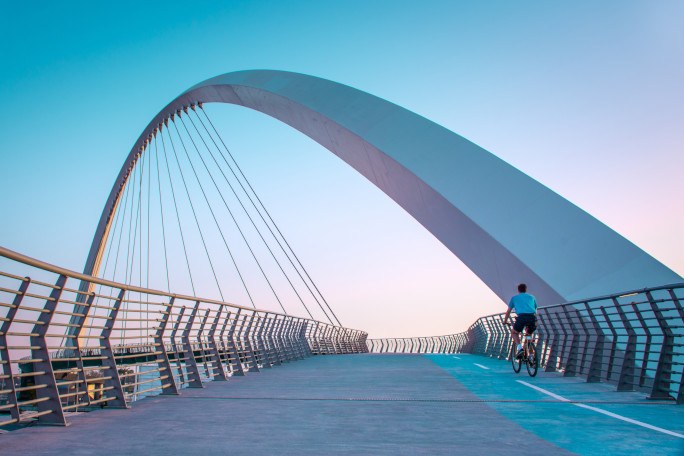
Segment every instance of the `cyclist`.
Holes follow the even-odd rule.
[[[512,336],[517,348],[516,358],[521,358],[523,354],[523,350],[520,338],[520,333],[527,327],[527,334],[532,334],[536,328],[536,319],[537,303],[535,297],[527,292],[527,288],[526,284],[521,284],[517,286],[519,294],[512,297],[508,305],[507,311],[504,317],[504,324],[508,324],[511,312],[514,308],[517,315],[517,317],[511,331]]]

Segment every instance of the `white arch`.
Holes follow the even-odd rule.
[[[470,141],[408,110],[362,91],[320,78],[282,71],[255,70],[230,73],[207,80],[189,89],[166,106],[147,126],[132,149],[113,187],[100,220],[84,270],[86,274],[97,274],[104,249],[104,242],[130,169],[156,128],[171,114],[184,107],[201,102],[231,103],[254,109],[280,120],[307,135],[334,153],[376,185],[414,217],[474,272],[491,289],[504,300],[512,294],[517,283],[525,281],[543,304],[550,304],[631,289],[682,281],[681,277],[587,213],[531,178]]]

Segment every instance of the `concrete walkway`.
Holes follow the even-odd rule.
[[[532,379],[523,374],[514,374],[506,362],[468,355],[348,355],[314,357],[225,382],[208,382],[203,389],[184,389],[181,396],[148,398],[134,404],[131,410],[103,410],[72,417],[68,428],[32,427],[0,435],[0,455],[44,455],[143,454],[147,455],[242,454],[502,454],[521,451],[529,455],[598,454],[684,454],[684,407],[648,402],[637,393],[616,393],[610,385],[589,385],[577,379],[565,379],[556,374],[544,374]]]

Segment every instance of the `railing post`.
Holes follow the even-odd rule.
[[[20,414],[15,383],[15,378],[12,371],[11,360],[8,344],[7,334],[31,282],[31,278],[25,277],[22,282],[5,317],[5,321],[0,324],[0,365],[2,374],[7,376],[9,383],[8,405],[11,405],[10,412],[10,422],[5,422],[5,424],[10,424],[20,422]]]
[[[183,344],[183,350],[185,354],[186,370],[191,378],[188,384],[188,387],[193,388],[204,388],[196,361],[190,338],[190,333],[195,320],[200,303],[200,301],[196,301],[194,307],[192,308],[190,316],[183,330],[182,336]]]
[[[287,362],[291,361],[292,357],[292,352],[291,347],[289,343],[288,334],[289,329],[291,320],[291,316],[284,316],[281,322],[282,323],[280,327],[279,334],[280,339],[283,350],[283,356],[285,361]]]
[[[639,387],[644,387],[645,383],[648,378],[647,373],[648,366],[650,359],[649,355],[651,351],[652,335],[651,330],[636,302],[631,302],[631,306],[639,323],[640,327],[644,332],[645,341],[643,345],[644,346],[643,350],[644,356],[639,375],[639,381],[638,383]]]
[[[293,342],[296,348],[297,355],[298,359],[305,359],[305,353],[304,348],[302,344],[301,333],[302,323],[302,319],[296,317],[295,324],[293,325],[292,338]]]
[[[197,335],[197,342],[199,343],[199,347],[203,366],[207,377],[213,378],[215,375],[212,371],[211,373],[207,360],[207,353],[205,348],[206,344],[207,346],[205,337],[204,332],[210,313],[209,309],[206,309],[204,316],[201,320],[200,326]]]
[[[221,319],[221,328],[218,335],[218,340],[217,345],[219,353],[219,358],[222,364],[222,370],[224,368],[227,378],[232,371],[232,366],[230,360],[230,354],[227,343],[227,339],[226,332],[229,328],[231,317],[231,312],[227,311],[225,316]]]
[[[307,337],[307,332],[309,327],[310,321],[303,321],[302,324],[299,335],[300,343],[304,352],[305,357],[311,357],[311,352],[308,344]]]
[[[295,360],[299,358],[299,353],[297,345],[294,337],[294,333],[296,329],[297,323],[297,317],[291,317],[287,329],[286,334],[286,338],[290,347],[291,359]]]
[[[233,320],[232,320],[229,332],[227,339],[228,351],[230,358],[233,360],[235,369],[232,374],[238,376],[244,376],[245,372],[240,358],[237,345],[235,339],[235,332],[238,322],[240,318],[240,314],[242,309],[238,309],[233,315]]]
[[[567,357],[565,361],[565,369],[564,376],[575,376],[577,373],[578,351],[578,342],[579,336],[574,322],[568,311],[567,306],[563,306],[562,309],[570,330],[572,337]]]
[[[257,331],[256,335],[257,347],[260,353],[262,367],[271,368],[271,362],[266,342],[264,333],[266,328],[268,314],[264,314],[264,316],[257,315]]]
[[[211,325],[208,335],[207,343],[208,341],[210,355],[212,359],[212,364],[214,365],[213,376],[214,381],[225,381],[228,379],[222,363],[221,358],[216,340],[216,334],[223,310],[223,306],[219,306],[218,310]]]
[[[649,397],[651,399],[671,399],[670,389],[672,380],[671,377],[673,367],[674,335],[665,316],[655,301],[650,291],[645,292],[662,334],[663,340],[656,370],[654,378],[653,387]]]
[[[678,312],[679,316],[679,323],[680,325],[684,324],[684,309],[681,304],[676,294],[671,287],[668,292],[674,305]],[[678,394],[677,392],[676,403],[679,404],[684,404],[684,372],[682,372],[682,376],[680,376]]]
[[[284,342],[283,336],[283,332],[285,325],[286,316],[281,316],[283,317],[278,320],[278,324],[276,328],[276,339],[278,347],[278,356],[281,363],[289,362],[286,351],[286,346]]]
[[[74,353],[66,356],[76,359],[78,381],[80,381],[84,388],[83,392],[88,405],[92,405],[101,401],[91,401],[88,392],[88,381],[82,354],[82,342],[81,340],[85,322],[92,307],[95,293],[91,292],[86,295],[82,295],[85,302],[86,303],[79,308],[80,312],[72,312],[71,319],[71,324],[76,325],[70,328],[76,334],[70,334],[70,330],[65,335],[66,339],[66,346],[70,348],[65,350],[65,354],[69,352]],[[76,394],[74,405],[63,406],[63,410],[77,409],[81,405],[80,401],[82,397]],[[102,350],[102,345],[98,345],[98,349]],[[100,389],[103,396],[105,391]],[[114,403],[119,399],[114,398]]]
[[[265,317],[265,327],[264,336],[267,348],[267,355],[269,360],[269,364],[274,365],[278,365],[279,361],[276,355],[276,349],[273,336],[273,333],[275,325],[275,317],[266,312]]]
[[[248,321],[244,336],[244,340],[245,342],[244,347],[247,353],[246,354],[251,360],[252,367],[248,368],[248,372],[259,372],[258,362],[256,356],[251,339],[253,322],[257,312],[253,312]]]
[[[185,360],[182,359],[185,355],[183,350],[182,337],[181,338],[180,351],[178,342],[177,335],[182,320],[185,313],[186,307],[182,306],[176,319],[173,323],[173,327],[170,336],[171,345],[174,352],[175,363],[177,364],[177,367],[181,384],[186,383],[185,378],[184,367],[183,365]],[[168,308],[172,310],[172,307]]]
[[[43,308],[45,312],[41,312],[39,317],[31,332],[30,340],[31,350],[31,357],[39,361],[34,364],[34,370],[39,373],[34,377],[36,385],[45,385],[44,389],[36,389],[36,396],[41,399],[47,399],[36,403],[38,420],[40,424],[66,425],[65,419],[48,349],[46,335],[67,279],[63,274],[57,278],[56,286],[46,300]]]
[[[294,359],[303,359],[303,355],[300,349],[298,337],[297,338],[299,327],[300,322],[298,317],[292,317],[292,320],[289,332],[289,339],[293,348],[293,355]]]
[[[621,321],[627,333],[627,340],[617,388],[618,391],[633,391],[636,383],[635,378],[636,338],[636,334],[630,322],[617,299],[613,297],[613,301]]]
[[[161,320],[153,338],[155,345],[160,353],[156,355],[157,364],[160,371],[160,381],[162,385],[161,395],[179,395],[179,390],[170,363],[164,340],[164,333],[176,299],[172,297],[166,307],[161,313]],[[163,372],[168,376],[168,383],[165,383]]]
[[[282,365],[281,359],[279,353],[279,348],[277,338],[277,329],[279,325],[279,320],[277,315],[274,315],[270,321],[268,333],[268,337],[270,348],[270,353],[272,357],[274,365]]]
[[[617,339],[618,335],[613,322],[606,310],[604,306],[600,306],[600,310],[602,314],[603,318],[606,323],[608,328],[607,328],[611,335],[610,351],[608,355],[608,360],[606,370],[606,378],[608,381],[612,380],[613,374],[614,362],[614,358],[617,346]],[[605,343],[604,346],[605,349]]]
[[[548,321],[551,328],[551,334],[553,338],[553,342],[551,342],[549,338],[548,343],[550,347],[549,354],[545,368],[545,372],[553,372],[557,370],[558,362],[560,355],[558,348],[558,339],[560,335],[556,326],[554,322],[553,312],[544,312],[543,314],[544,320]],[[540,312],[538,316],[542,316],[542,312]]]
[[[114,351],[110,339],[119,312],[126,290],[121,290],[109,314],[109,320],[104,324],[104,328],[100,337],[102,337],[102,354],[104,358],[102,361],[102,366],[107,368],[111,374],[104,382],[104,389],[110,389],[114,392],[115,397],[106,403],[109,407],[124,408],[128,408],[128,404],[119,375],[119,371],[114,358]],[[104,390],[101,392],[104,396]]]
[[[585,323],[586,318],[582,315],[579,309],[574,309],[575,315],[577,315],[580,327],[582,332],[580,336],[582,342],[581,349],[579,342],[577,345],[579,351],[578,354],[578,369],[577,373],[583,375],[585,371],[585,361],[587,354],[590,337],[589,332]],[[587,301],[581,304],[588,306]],[[589,312],[589,318],[591,318],[591,312]],[[575,325],[576,330],[578,325]]]
[[[600,382],[602,378],[602,369],[604,354],[605,335],[599,323],[592,310],[589,306],[587,302],[584,303],[585,308],[589,315],[593,330],[597,337],[590,361],[587,378],[587,382],[591,383],[594,382]]]

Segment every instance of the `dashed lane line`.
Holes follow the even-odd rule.
[[[485,370],[489,370],[490,368],[477,363],[475,363],[473,364]]]

